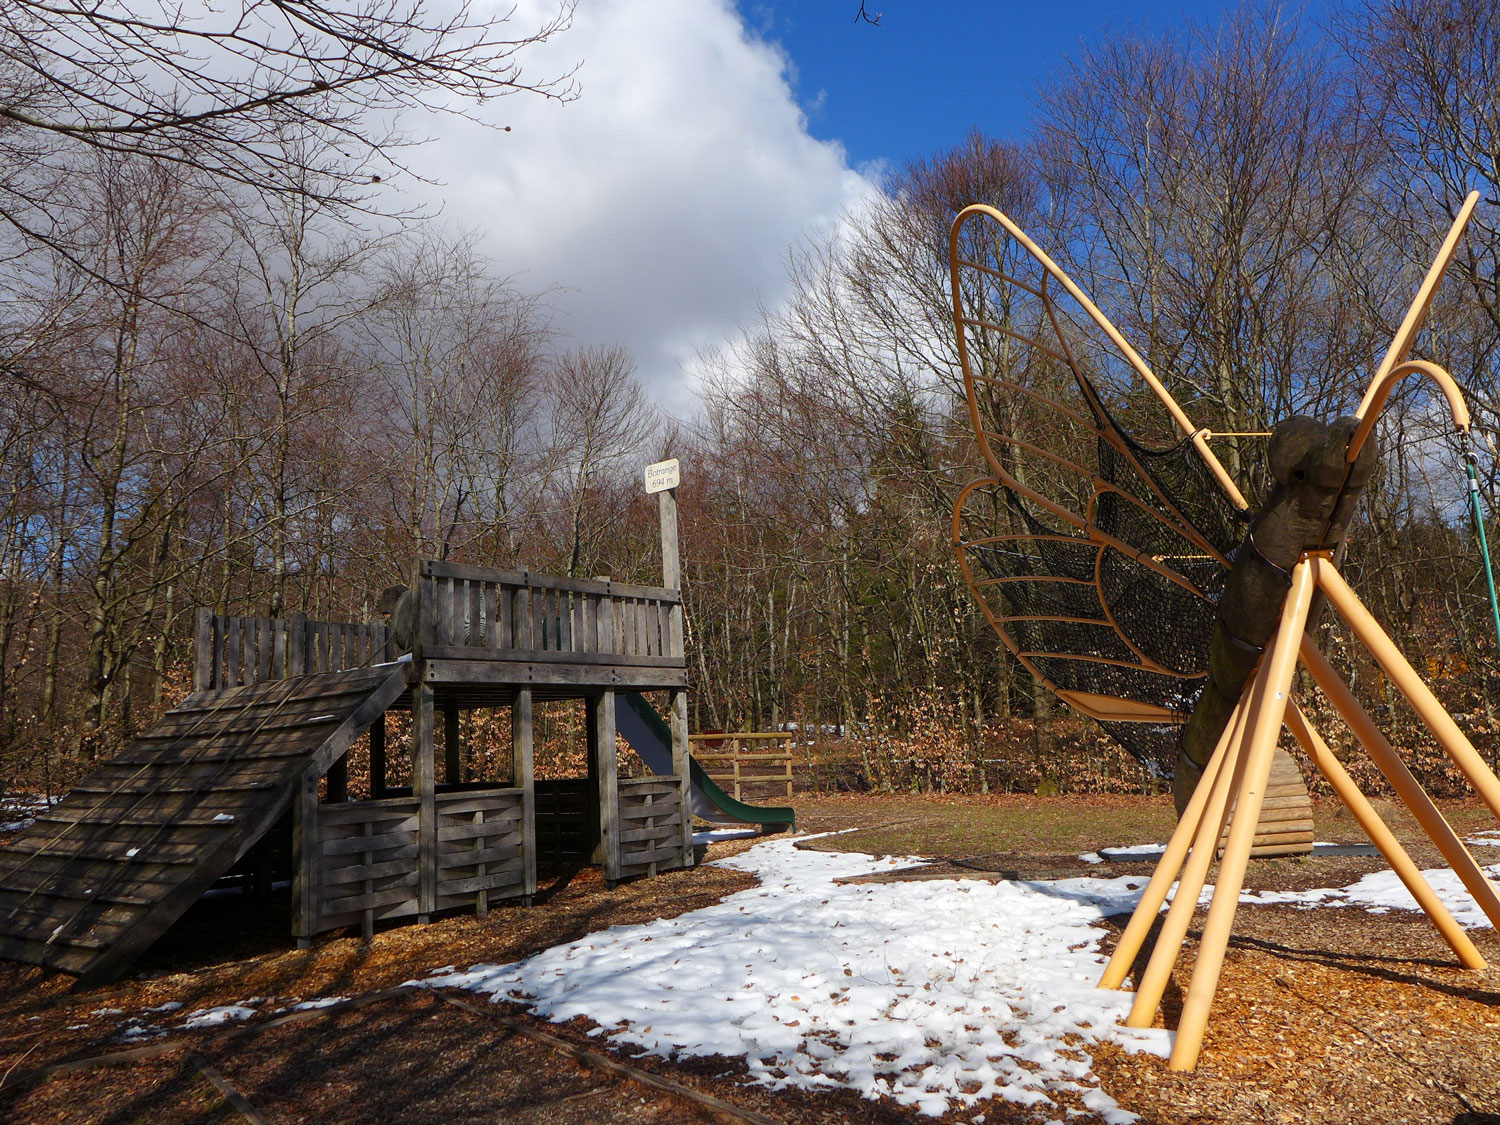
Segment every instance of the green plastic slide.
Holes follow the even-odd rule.
[[[742,823],[759,824],[772,831],[786,829],[795,831],[795,811],[789,806],[756,806],[743,803],[728,795],[710,778],[697,761],[689,756],[692,814],[705,820],[721,823]],[[673,774],[671,730],[650,703],[641,694],[620,692],[616,696],[616,728],[653,772],[664,775]]]

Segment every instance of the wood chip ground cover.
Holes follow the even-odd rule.
[[[267,1121],[700,1121],[714,1118],[701,1106],[596,1068],[416,991],[230,1040],[220,1029],[178,1031],[188,1012],[239,1003],[252,1008],[251,1027],[302,1000],[377,993],[444,965],[509,961],[588,933],[699,909],[751,884],[744,874],[708,867],[606,889],[592,870],[556,882],[540,905],[381,931],[370,945],[339,935],[301,953],[289,947],[284,908],[258,912],[234,895],[203,904],[126,981],[82,995],[68,995],[69,979],[6,963],[0,972],[0,1120],[20,1122],[243,1121],[192,1060],[196,1051]],[[1092,1047],[1097,1078],[1121,1107],[1153,1122],[1451,1122],[1455,1125],[1500,1125],[1500,972],[1462,972],[1425,919],[1410,912],[1248,905],[1241,908],[1200,1067],[1189,1076],[1169,1073],[1162,1060],[1101,1044]],[[1147,798],[805,798],[797,802],[804,829],[863,829],[812,843],[821,848],[938,856],[955,877],[993,872],[1027,879],[1150,872],[1150,863],[1087,865],[1077,856],[1103,847],[1160,841],[1172,823],[1167,802]],[[719,1058],[675,1062],[619,1056],[630,1065],[769,1118],[787,1122],[910,1121],[914,1113],[842,1091],[771,1091],[745,1086],[743,1061]],[[1385,866],[1377,857],[1273,860],[1252,865],[1249,887],[1283,890],[1346,885]],[[136,1043],[163,1045],[157,1057],[35,1080],[37,1068],[120,1050]],[[545,1025],[511,1004],[496,1010],[592,1050],[603,1050],[586,1020]],[[1040,1121],[1046,1117],[994,1100],[937,1120]],[[1360,843],[1358,826],[1319,803],[1318,839]],[[1472,804],[1444,808],[1461,833],[1498,828],[1486,810]],[[1174,1026],[1202,910],[1164,1006],[1166,1026]],[[1440,862],[1405,817],[1392,822],[1422,867]],[[1500,941],[1491,929],[1470,933],[1491,964],[1500,964]],[[167,1037],[120,1038],[132,1020]],[[715,856],[748,847],[748,843],[714,844]],[[1070,1104],[1070,1122],[1095,1118]],[[184,1007],[149,1014],[169,1001]]]

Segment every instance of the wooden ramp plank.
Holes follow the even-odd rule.
[[[0,851],[0,956],[79,974],[85,986],[117,977],[280,819],[303,776],[320,776],[406,689],[407,667],[390,665],[197,693],[99,770]]]

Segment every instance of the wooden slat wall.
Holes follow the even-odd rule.
[[[619,783],[619,822],[622,876],[654,875],[662,871],[684,866],[681,791],[678,777],[672,776],[654,776],[649,778],[621,779]]]
[[[1273,760],[1271,773],[1253,841],[1251,856],[1264,857],[1309,853],[1314,842],[1314,819],[1309,796],[1297,765],[1284,750],[1278,749]],[[1220,849],[1227,839],[1228,826],[1221,838]]]
[[[415,797],[399,797],[344,804],[318,806],[318,886],[313,933],[358,924],[367,930],[377,921],[416,915],[419,911],[419,804]]]
[[[421,875],[421,803],[418,797],[406,796],[342,804],[324,804],[317,807],[318,888],[313,934],[356,924],[368,932],[375,922],[424,914]],[[507,788],[438,794],[436,798],[436,882],[431,896],[437,910],[471,906],[483,913],[493,901],[525,894],[525,848],[521,830],[522,789]]]
[[[590,860],[592,835],[590,821],[589,779],[585,778],[558,780],[538,780],[534,782],[536,831],[538,858],[545,862],[587,864]]]
[[[680,605],[679,591],[595,579],[585,580],[428,561],[423,563],[422,597],[433,607],[424,616],[423,653],[430,657],[451,659],[483,659],[503,650],[508,658],[535,659],[540,654],[593,658],[587,662],[629,663],[633,661],[681,662],[681,646],[674,642],[673,613]]]
[[[318,622],[301,618],[271,619],[217,615],[207,608],[198,609],[195,625],[194,691],[218,690],[309,674],[352,670],[396,659],[398,654],[385,623]]]
[[[476,792],[439,794],[437,800],[438,861],[436,903],[439,910],[471,905],[482,915],[492,901],[525,895],[526,843],[522,829],[523,791],[520,787]]]

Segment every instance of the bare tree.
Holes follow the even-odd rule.
[[[605,508],[597,503],[601,479],[627,462],[639,459],[660,420],[634,376],[634,364],[628,352],[620,346],[600,346],[565,352],[555,362],[549,384],[552,438],[560,454],[563,477],[560,508],[566,515],[566,573],[571,577],[599,567],[601,547],[609,535],[612,523]]]
[[[375,306],[360,321],[361,344],[382,393],[370,397],[373,446],[384,451],[389,464],[387,506],[406,543],[397,568],[402,572],[414,553],[430,552],[444,559],[473,539],[487,536],[480,519],[488,515],[506,523],[499,532],[513,558],[518,524],[528,521],[521,477],[536,470],[538,433],[527,410],[541,375],[541,351],[551,335],[542,303],[493,275],[470,235],[448,238],[429,233],[393,245],[385,256]],[[534,503],[541,485],[529,485]]]
[[[574,92],[569,73],[533,80],[522,71],[521,54],[568,27],[572,7],[566,0],[539,25],[513,29],[510,15],[495,19],[465,2],[438,7],[421,0],[330,0],[324,3],[240,0],[223,5],[185,5],[168,0],[87,4],[10,0],[0,8],[0,179],[0,219],[25,235],[63,246],[77,222],[60,190],[86,150],[171,161],[259,190],[305,192],[315,184],[326,197],[353,203],[397,165],[402,111],[420,110],[478,115],[484,102],[519,91],[564,99]],[[315,150],[289,149],[277,141],[287,129],[317,131],[332,142]]]
[[[1045,236],[1093,297],[1140,347],[1192,417],[1218,431],[1257,431],[1293,410],[1337,406],[1375,345],[1371,336],[1350,338],[1368,248],[1348,244],[1376,156],[1329,62],[1281,12],[1245,6],[1186,40],[1112,39],[1082,52],[1045,94],[1043,133],[1055,222]],[[1251,451],[1235,439],[1219,449],[1231,471],[1245,476]],[[1163,414],[1159,432],[1135,435],[1157,443],[1179,437]]]

